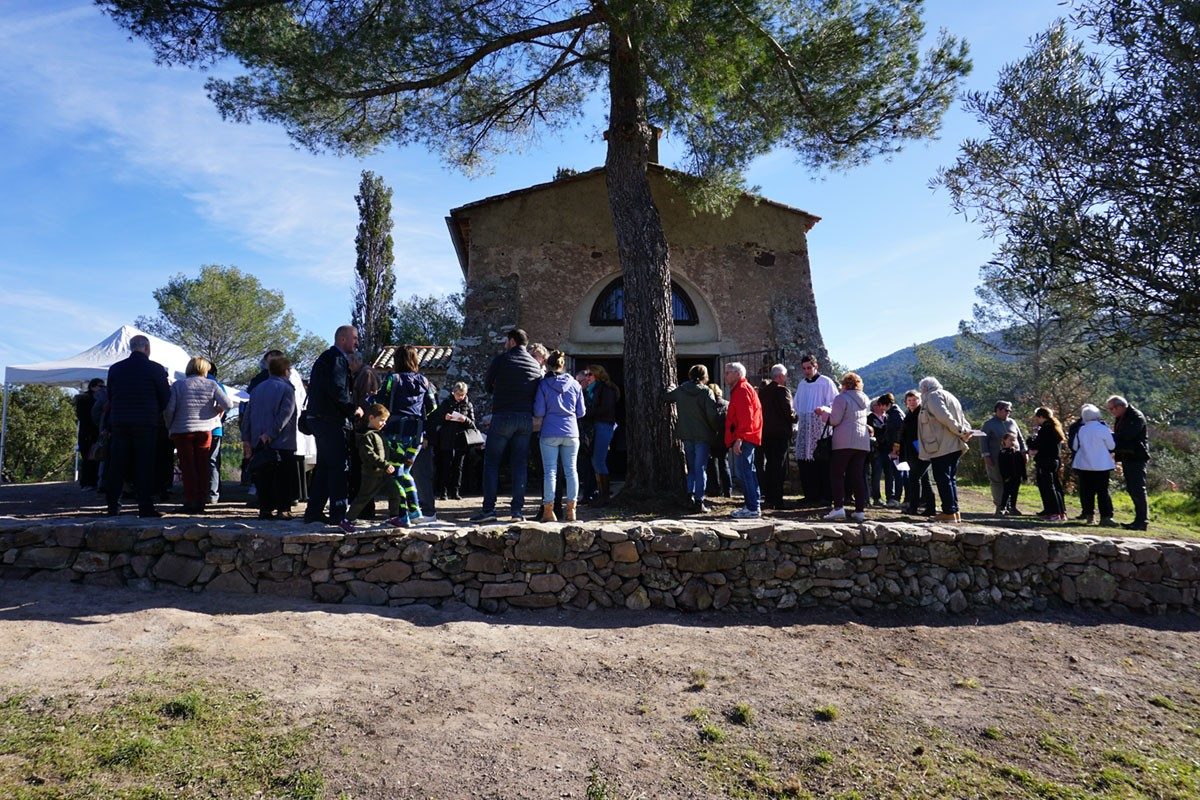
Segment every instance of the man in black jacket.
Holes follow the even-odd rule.
[[[306,523],[323,522],[338,526],[344,521],[347,509],[348,440],[352,420],[362,416],[362,410],[351,398],[348,355],[356,350],[358,343],[358,331],[353,325],[342,325],[336,331],[333,346],[321,354],[313,364],[308,390],[307,420],[316,442],[316,462],[304,517]],[[326,501],[329,505],[328,519],[323,516]]]
[[[763,457],[763,473],[762,490],[764,507],[778,510],[784,507],[784,489],[788,466],[787,457],[793,437],[793,425],[796,419],[792,404],[792,393],[787,384],[787,369],[782,363],[771,367],[771,380],[759,388],[758,393],[762,407],[763,427],[760,451]]]
[[[492,411],[484,448],[483,503],[481,512],[471,517],[471,522],[487,522],[497,519],[495,508],[498,493],[500,467],[505,451],[509,450],[513,486],[512,517],[519,521],[524,519],[523,511],[527,478],[529,445],[532,432],[533,407],[538,385],[543,375],[542,369],[525,348],[529,339],[522,329],[511,329],[506,336],[506,350],[494,358],[485,376],[484,389],[492,395]]]
[[[106,470],[107,486],[107,515],[114,516],[119,513],[119,503],[123,485],[131,459],[133,463],[135,492],[141,517],[161,517],[153,503],[155,456],[158,428],[170,396],[165,367],[149,359],[150,343],[148,337],[137,335],[130,339],[131,352],[128,358],[112,365],[108,372],[108,425],[110,432],[111,462]]]
[[[1135,510],[1135,521],[1122,525],[1127,530],[1144,531],[1148,529],[1148,499],[1146,485],[1146,467],[1150,457],[1148,442],[1148,431],[1144,415],[1120,396],[1112,396],[1106,401],[1107,409],[1114,418],[1113,434],[1115,445],[1112,458],[1121,464],[1127,491],[1132,499]]]

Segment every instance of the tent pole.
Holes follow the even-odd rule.
[[[3,385],[3,392],[2,411],[0,411],[0,486],[4,483],[3,471],[4,459],[4,449],[6,440],[7,424],[7,415],[9,396],[9,386],[6,380]]]

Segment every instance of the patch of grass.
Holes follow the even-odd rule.
[[[987,726],[981,733],[982,737],[989,740],[996,741],[1003,739],[1005,735],[1001,729],[995,726]]]
[[[286,720],[255,695],[206,686],[181,687],[179,678],[156,675],[148,682],[123,683],[96,699],[73,696],[0,695],[0,798],[89,798],[94,797],[167,800],[180,797],[243,797],[262,796],[292,800],[316,800],[324,795],[324,782],[319,771],[303,768],[308,728],[289,727]]]
[[[708,682],[711,677],[707,670],[697,668],[692,670],[689,677],[690,682],[688,687],[688,691],[695,692],[703,691],[708,686]]]
[[[635,712],[640,716],[645,716],[649,714],[651,710],[651,707],[647,699],[644,695],[640,695],[635,706]]]
[[[712,723],[704,723],[699,732],[700,738],[705,741],[716,743],[724,742],[727,737],[724,731],[719,727]]]
[[[107,752],[98,757],[97,762],[100,766],[109,767],[136,767],[144,761],[147,755],[154,751],[159,745],[156,741],[146,736],[138,736],[132,739],[118,743]]]
[[[1083,790],[1061,784],[1038,777],[1026,769],[1009,765],[1001,765],[994,770],[996,775],[1020,787],[1033,796],[1047,800],[1090,800],[1090,795]]]
[[[731,723],[742,726],[748,726],[752,724],[755,717],[755,713],[752,707],[746,703],[739,703],[728,712],[727,717]]]
[[[160,707],[160,714],[176,719],[196,719],[202,714],[204,707],[204,696],[196,690],[191,690],[168,701]]]
[[[832,763],[834,759],[833,755],[828,751],[822,750],[815,753],[812,758],[812,764],[820,766],[826,766]]]
[[[770,760],[755,750],[729,747],[710,747],[698,753],[697,758],[707,771],[712,783],[720,786],[722,790],[718,796],[743,800],[776,800],[780,798],[798,798],[802,800],[812,800],[813,795],[805,789],[801,775],[793,774],[782,780],[778,777]],[[705,796],[715,796],[711,786],[706,786]]]
[[[979,688],[980,684],[976,678],[971,677],[969,678],[962,678],[955,681],[954,687],[974,690]]]
[[[324,778],[319,772],[311,770],[301,770],[282,778],[273,779],[273,784],[276,789],[281,789],[287,792],[285,796],[294,800],[320,800],[324,795]]]
[[[1167,697],[1161,695],[1155,695],[1148,700],[1151,705],[1167,710],[1172,711],[1177,711],[1177,706],[1174,701]]]
[[[597,767],[593,767],[589,773],[588,782],[585,796],[586,800],[618,800],[618,791],[616,787],[602,776]]]
[[[695,707],[687,712],[685,716],[688,720],[695,722],[703,722],[708,719],[709,713],[707,709],[703,707]]]
[[[813,715],[817,721],[826,722],[831,722],[839,718],[841,713],[837,707],[831,704],[827,704],[814,710]]]
[[[1079,754],[1075,748],[1065,736],[1056,732],[1043,731],[1038,736],[1037,740],[1039,748],[1045,752],[1074,761],[1079,761]]]

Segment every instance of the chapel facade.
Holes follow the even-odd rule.
[[[488,406],[481,383],[491,358],[503,349],[505,330],[522,327],[533,341],[562,350],[570,357],[572,370],[599,363],[622,385],[624,289],[606,191],[604,171],[600,168],[453,208],[446,220],[466,283],[463,338],[456,343],[446,380],[467,382],[483,414]],[[672,301],[680,379],[692,364],[704,363],[717,381],[725,361],[743,361],[752,375],[780,360],[790,364],[806,351],[825,357],[811,277],[806,235],[820,218],[799,209],[745,194],[727,217],[694,211],[672,181],[670,170],[651,163],[648,176],[670,250]]]

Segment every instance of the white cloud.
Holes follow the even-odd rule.
[[[222,121],[203,90],[204,74],[156,66],[143,45],[126,42],[115,24],[90,4],[42,14],[11,12],[0,16],[0,91],[12,96],[26,112],[16,124],[31,130],[50,128],[140,180],[149,180],[177,188],[194,206],[201,217],[233,235],[251,249],[299,273],[331,285],[345,286],[353,266],[356,174],[343,160],[318,157],[291,147],[283,131],[267,124],[235,125]],[[445,236],[437,224],[423,225],[413,211],[398,204],[393,213],[417,237]]]

